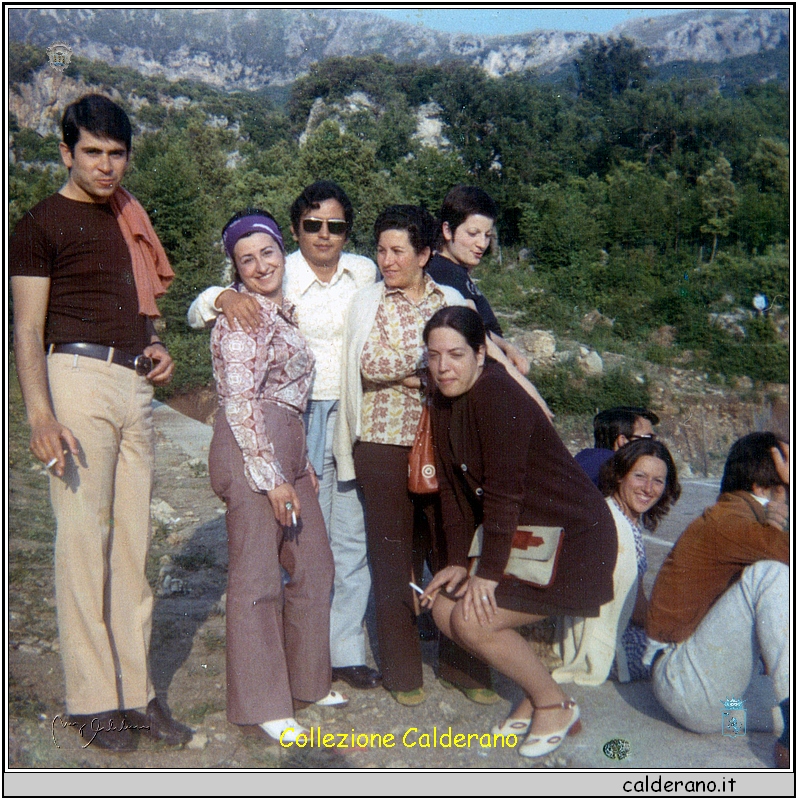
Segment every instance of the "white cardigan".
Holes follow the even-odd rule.
[[[363,392],[360,365],[362,352],[375,322],[377,313],[384,294],[385,283],[379,282],[360,289],[353,297],[347,313],[343,342],[339,407],[335,426],[333,449],[340,481],[355,480],[353,452],[354,444],[360,436]],[[454,306],[470,305],[457,290],[447,286],[436,284],[444,295],[445,305]]]
[[[579,685],[599,685],[607,679],[614,659],[617,667],[619,682],[624,683],[630,679],[622,637],[631,618],[637,594],[638,573],[634,534],[630,523],[616,505],[608,499],[607,502],[615,522],[618,542],[617,560],[613,575],[614,598],[600,607],[600,616],[593,618],[586,618],[565,616],[557,618],[557,638],[563,665],[552,672],[553,679],[558,683],[574,682]]]

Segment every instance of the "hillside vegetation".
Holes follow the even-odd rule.
[[[184,314],[197,291],[222,279],[224,263],[219,231],[232,212],[250,204],[271,209],[287,232],[289,204],[304,185],[320,177],[337,180],[351,196],[357,213],[352,248],[372,255],[370,229],[376,215],[390,202],[420,203],[435,211],[451,184],[467,182],[481,186],[499,202],[498,245],[476,274],[487,297],[519,329],[544,328],[598,350],[697,369],[720,381],[743,375],[756,382],[787,382],[789,373],[789,94],[777,83],[752,81],[722,92],[716,80],[690,75],[652,81],[645,52],[626,40],[596,40],[582,47],[573,70],[559,81],[541,80],[532,71],[495,78],[460,62],[441,65],[397,64],[379,56],[322,60],[292,85],[287,103],[278,106],[263,93],[227,93],[190,81],[175,82],[76,57],[63,79],[73,94],[91,89],[108,93],[129,111],[138,129],[127,185],[146,206],[178,276],[163,303],[165,338],[180,365],[172,392],[207,384],[211,378],[206,333],[188,330]],[[10,223],[63,182],[55,134],[42,135],[11,118]],[[47,59],[41,49],[11,42],[12,92],[40,80]],[[768,298],[766,313],[756,312],[751,303],[758,292]],[[585,326],[585,316],[597,310],[601,324]],[[613,399],[635,388],[621,381]],[[567,411],[567,391],[558,391],[563,398],[555,411]]]

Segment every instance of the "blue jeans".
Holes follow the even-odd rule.
[[[339,481],[332,451],[333,435],[338,408],[337,402],[331,409],[328,403],[311,401],[306,412],[306,421],[315,414],[327,412],[326,424],[319,427],[308,422],[308,449],[311,454],[321,444],[311,440],[317,430],[324,430],[323,469],[319,476],[319,502],[327,529],[335,566],[335,575],[330,617],[330,646],[332,667],[360,666],[366,662],[366,633],[363,624],[371,588],[371,577],[367,557],[364,512],[360,492],[355,481]]]

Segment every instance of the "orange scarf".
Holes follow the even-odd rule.
[[[146,212],[139,202],[126,190],[119,187],[111,197],[110,204],[131,256],[133,272],[139,303],[139,314],[151,317],[159,317],[160,313],[156,304],[156,298],[164,294],[175,276],[165,252],[153,228]]]

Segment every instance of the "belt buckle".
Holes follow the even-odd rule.
[[[143,355],[137,355],[133,364],[136,374],[140,376],[146,376],[153,368],[153,362],[151,358]]]

